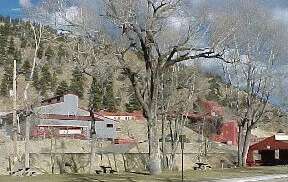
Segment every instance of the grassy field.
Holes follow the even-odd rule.
[[[151,176],[143,174],[137,174],[127,173],[111,175],[75,175],[44,175],[33,177],[20,177],[0,176],[0,182],[177,182],[181,181],[181,173],[164,172],[164,173],[158,176]],[[288,173],[288,167],[256,167],[258,168],[238,169],[211,170],[207,171],[185,171],[185,182],[192,182],[205,181],[215,179],[219,179],[235,177],[255,176],[259,176],[273,174],[281,174]]]

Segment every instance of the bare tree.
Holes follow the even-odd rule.
[[[117,49],[116,55],[122,67],[123,71],[129,78],[135,91],[136,95],[142,106],[146,118],[148,122],[149,134],[150,157],[149,168],[151,174],[157,174],[161,172],[159,145],[157,124],[158,126],[158,99],[160,90],[160,80],[163,74],[168,71],[168,68],[178,63],[188,60],[192,60],[200,58],[217,58],[222,59],[222,53],[216,53],[214,48],[200,48],[192,43],[193,38],[198,37],[196,31],[191,28],[198,25],[187,23],[186,30],[181,30],[182,35],[178,39],[167,42],[160,37],[166,34],[165,28],[169,27],[167,23],[171,17],[175,18],[177,12],[179,13],[182,1],[143,1],[137,2],[129,0],[124,2],[114,1],[107,2],[107,16],[120,27],[122,27],[122,34],[121,38],[127,42],[127,47],[122,46]],[[143,65],[142,69],[144,73],[142,75],[131,67],[128,62],[132,60],[126,58],[126,54],[131,51],[138,53],[143,61]],[[141,24],[138,21],[137,8],[142,7],[145,12],[145,23]]]
[[[143,109],[144,115],[147,118],[150,154],[149,164],[148,168],[152,174],[159,174],[161,170],[159,140],[159,132],[157,126],[159,123],[158,115],[159,111],[158,99],[161,91],[160,86],[161,78],[163,74],[168,72],[170,67],[184,61],[195,60],[201,58],[214,58],[223,60],[224,50],[217,51],[219,43],[228,37],[234,30],[227,28],[228,31],[223,33],[208,46],[201,46],[204,37],[212,30],[209,21],[205,22],[202,20],[207,20],[203,10],[200,15],[188,13],[185,8],[185,2],[182,0],[169,0],[165,1],[151,0],[109,0],[105,0],[98,4],[103,10],[91,14],[91,10],[99,9],[92,6],[87,6],[88,1],[83,1],[82,7],[79,8],[81,13],[78,19],[72,20],[64,16],[66,21],[77,35],[86,40],[92,41],[96,48],[103,47],[107,52],[106,44],[110,48],[108,51],[113,52],[118,61],[120,68],[129,79],[133,87],[137,97]],[[66,7],[67,2],[61,1],[57,1],[60,8]],[[137,55],[138,59],[131,58],[131,55]],[[110,25],[110,31],[104,28]],[[98,36],[104,33],[109,36]],[[109,65],[117,64],[115,62]]]
[[[246,160],[251,138],[251,130],[257,126],[257,124],[263,120],[269,110],[268,107],[271,96],[275,87],[275,66],[279,58],[280,53],[276,41],[279,37],[275,24],[256,16],[247,18],[250,11],[245,12],[246,18],[242,16],[243,23],[246,28],[241,30],[241,34],[245,31],[245,38],[241,35],[235,33],[232,43],[234,49],[230,51],[230,58],[238,62],[233,65],[227,66],[224,66],[225,79],[231,86],[229,92],[228,106],[235,112],[239,123],[238,146],[238,161],[240,166],[246,166]]]

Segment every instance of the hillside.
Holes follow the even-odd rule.
[[[129,81],[114,67],[108,69],[98,60],[100,71],[96,73],[94,79],[84,72],[83,66],[76,60],[80,57],[75,52],[76,46],[71,48],[71,44],[75,42],[75,38],[64,35],[58,35],[56,31],[52,30],[48,27],[44,28],[42,33],[44,37],[37,53],[37,66],[31,81],[29,77],[32,67],[35,48],[32,29],[29,22],[14,21],[10,22],[1,18],[0,27],[0,66],[1,72],[0,77],[1,81],[0,90],[0,111],[9,111],[12,107],[9,92],[12,88],[12,65],[13,59],[17,59],[17,68],[18,74],[17,81],[18,107],[23,108],[26,103],[24,103],[23,92],[28,81],[31,85],[29,89],[29,104],[33,105],[43,99],[69,92],[80,96],[80,107],[86,108],[91,107],[113,111],[118,110],[123,111],[131,109],[140,109],[139,104],[136,100]],[[200,73],[198,66],[189,67],[184,66],[175,72],[175,77],[178,87],[190,85],[186,81],[193,77],[193,85],[196,89],[192,100],[193,104],[188,108],[193,111],[201,109],[196,100],[199,98],[216,101],[225,107],[224,121],[232,119],[235,115],[225,102],[225,97],[227,94],[227,85],[222,82],[220,78]],[[274,114],[265,118],[258,127],[263,130],[271,132],[275,132],[281,129],[285,130],[287,116],[286,113],[282,113],[283,116],[279,117],[280,110],[269,104],[269,108]],[[176,88],[178,93],[183,97],[175,96],[174,101],[177,104],[181,99],[184,100],[183,94],[188,94]],[[131,60],[139,59],[136,53],[130,53]],[[169,72],[166,79],[167,85],[171,84]],[[82,43],[76,41],[78,47]],[[68,44],[67,40],[73,42]],[[110,57],[104,59],[110,60]],[[34,26],[39,29],[38,25]]]

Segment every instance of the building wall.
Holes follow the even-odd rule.
[[[81,116],[85,115],[89,115],[89,112],[82,110],[78,108],[78,96],[71,94],[66,94],[68,95],[64,95],[64,101],[62,102],[46,105],[38,107],[35,108],[34,111],[39,114],[50,114],[67,115],[81,115]]]
[[[104,121],[96,121],[95,123],[96,133],[96,137],[99,138],[110,138],[115,139],[116,137],[116,123],[115,121],[108,118],[103,118]]]
[[[210,138],[211,140],[219,142],[228,144],[237,145],[238,134],[238,130],[237,123],[233,121],[229,122],[223,123],[220,129],[220,133],[219,135],[215,135]]]

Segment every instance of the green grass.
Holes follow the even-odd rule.
[[[181,172],[164,172],[160,175],[156,176],[151,176],[143,174],[137,174],[127,173],[111,175],[79,175],[44,175],[33,177],[18,177],[4,176],[0,176],[0,181],[7,182],[181,182]],[[185,171],[185,182],[192,182],[205,181],[215,179],[232,178],[236,177],[255,176],[259,176],[273,174],[282,174],[288,172],[288,167],[256,167],[258,168],[236,169],[226,169],[222,170],[220,169],[216,170],[202,171]]]

